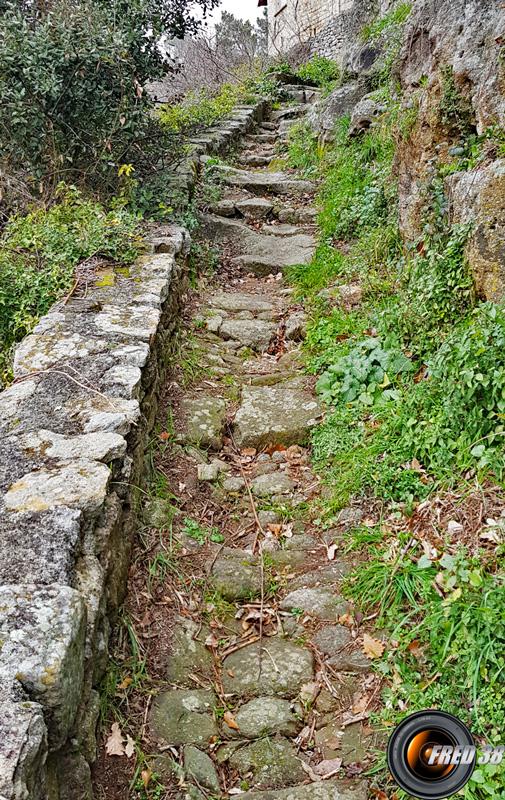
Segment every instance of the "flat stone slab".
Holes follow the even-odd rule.
[[[322,567],[297,576],[293,580],[291,585],[293,589],[322,586],[326,586],[340,583],[342,579],[351,571],[352,567],[348,562],[337,560]]]
[[[368,786],[365,781],[353,782],[342,780],[329,780],[319,783],[314,783],[272,791],[250,792],[240,795],[241,800],[368,800]]]
[[[299,609],[310,615],[322,620],[330,620],[335,621],[338,616],[345,613],[349,608],[348,603],[341,597],[335,594],[331,589],[324,587],[318,588],[308,588],[298,589],[290,593],[281,601],[280,606],[281,610],[288,611],[295,609]]]
[[[213,691],[201,690],[187,690],[181,689],[162,693],[155,698],[150,717],[150,726],[155,736],[169,744],[177,746],[188,744],[207,746],[211,738],[218,735],[218,729],[213,715],[213,711],[217,704],[217,699]]]
[[[352,637],[349,629],[342,625],[335,625],[331,626],[326,626],[318,631],[312,638],[313,642],[320,651],[325,655],[332,656],[340,652],[344,647],[352,642]]]
[[[227,600],[231,601],[255,597],[261,592],[261,578],[260,569],[257,558],[243,551],[230,548],[225,548],[212,567],[210,581],[214,589],[218,592]]]
[[[225,319],[221,324],[219,330],[219,335],[224,339],[232,339],[239,342],[243,346],[249,347],[258,352],[264,352],[267,348],[278,326],[269,322],[257,319]]]
[[[261,665],[260,671],[260,645],[256,643],[243,648],[227,657],[223,664],[223,686],[226,693],[257,696],[264,695],[278,695],[282,697],[295,697],[303,684],[312,680],[314,668],[312,653],[308,649],[299,647],[288,641],[278,637],[265,638],[262,644]]]
[[[229,759],[230,765],[237,770],[242,778],[252,773],[251,780],[257,788],[280,788],[302,782],[306,776],[301,761],[296,754],[294,746],[286,738],[262,738],[244,747],[238,748]]]
[[[288,446],[305,442],[311,429],[317,424],[322,413],[322,408],[311,392],[302,387],[299,380],[296,379],[272,386],[244,386],[241,405],[237,412],[234,423],[234,432],[235,440],[240,447],[254,447],[259,448],[272,444],[283,444]]]
[[[189,443],[217,450],[221,447],[222,437],[226,416],[226,403],[223,398],[203,395],[192,398],[187,398],[182,401],[181,408],[186,417],[186,429],[185,440]]]
[[[278,734],[289,737],[295,736],[301,729],[303,725],[302,717],[303,710],[300,704],[276,697],[258,697],[241,706],[238,712],[233,716],[240,730],[236,731],[225,726],[225,732],[234,738],[237,736],[252,739]]]
[[[316,243],[315,237],[310,234],[300,232],[288,237],[283,237],[261,233],[253,230],[241,221],[208,215],[202,219],[206,230],[215,239],[233,242],[235,246],[242,254],[233,258],[232,263],[247,266],[249,271],[257,275],[266,275],[273,271],[277,272],[282,271],[289,266],[309,263],[315,253]]]
[[[184,748],[184,768],[189,780],[193,779],[201,786],[215,793],[219,793],[220,787],[216,769],[212,760],[208,755],[192,745],[186,745]]]
[[[255,313],[273,311],[274,307],[272,303],[255,294],[251,294],[234,292],[220,292],[213,295],[209,300],[210,305],[216,308],[231,312],[248,311]]]

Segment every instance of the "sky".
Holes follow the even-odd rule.
[[[257,5],[257,0],[222,0],[218,9],[213,13],[212,18],[214,23],[220,20],[222,9],[232,13],[236,17],[249,20],[254,23],[259,15],[260,16],[262,9],[259,9]]]

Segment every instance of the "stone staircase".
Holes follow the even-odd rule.
[[[173,776],[173,761],[163,753],[178,752],[185,798],[192,800],[239,796],[244,800],[366,800],[368,783],[362,779],[373,743],[365,701],[377,680],[361,647],[361,633],[348,602],[341,597],[340,585],[353,563],[338,553],[347,522],[322,533],[304,509],[321,494],[320,481],[310,468],[307,446],[310,433],[324,413],[301,366],[300,343],[305,333],[305,315],[282,276],[289,265],[309,263],[316,247],[314,185],[289,173],[268,171],[279,138],[306,113],[305,104],[278,109],[247,140],[239,162],[246,168],[219,167],[225,189],[224,196],[203,219],[205,234],[219,249],[225,269],[217,275],[218,286],[199,299],[195,329],[204,377],[181,398],[177,436],[198,476],[230,524],[221,525],[226,540],[222,545],[208,544],[204,585],[225,604],[224,617],[212,608],[176,617],[164,686],[152,703],[149,720],[150,737],[159,751],[151,767],[161,777]],[[242,535],[227,535],[235,519],[241,519]],[[180,533],[180,545],[193,550],[196,544]]]

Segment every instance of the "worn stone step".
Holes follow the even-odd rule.
[[[366,781],[360,781],[356,782],[344,780],[337,780],[333,779],[318,783],[306,784],[278,790],[257,791],[247,792],[241,795],[241,800],[367,800],[368,794],[368,785]]]
[[[272,444],[282,444],[286,445],[301,444],[306,440],[310,431],[317,423],[322,413],[322,409],[318,401],[298,378],[272,386],[247,386],[243,388],[242,401],[234,420],[234,436],[238,446],[259,448]]]
[[[315,184],[310,181],[295,179],[285,173],[279,172],[251,172],[221,165],[216,168],[225,183],[231,186],[241,188],[258,195],[267,194],[290,195],[297,196],[311,194],[315,191]]]
[[[284,239],[280,237],[261,233],[253,230],[241,221],[211,215],[207,215],[201,219],[206,230],[215,239],[228,240],[245,254],[233,257],[232,262],[247,269],[257,275],[267,275],[273,272],[281,272],[287,267],[292,265],[309,263],[314,255],[316,244],[315,238],[312,234],[304,233],[299,233]]]
[[[224,660],[222,679],[225,693],[247,697],[276,695],[280,697],[293,698],[297,696],[302,686],[313,679],[314,665],[312,651],[276,636],[263,639],[260,656],[260,643],[254,643],[231,654]]]

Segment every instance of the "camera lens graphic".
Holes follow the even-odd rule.
[[[444,712],[431,710],[414,714],[408,717],[395,729],[388,743],[388,762],[390,770],[395,780],[402,789],[420,800],[444,800],[459,791],[471,777],[475,764],[475,757],[470,763],[450,764],[444,754],[443,748],[451,748],[447,752],[452,753],[453,747],[474,745],[474,740],[466,726],[453,716]]]

